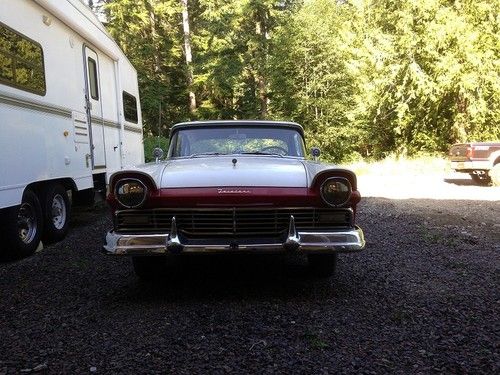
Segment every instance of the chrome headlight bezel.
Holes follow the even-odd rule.
[[[330,177],[323,182],[320,187],[320,194],[323,201],[328,205],[332,207],[341,207],[345,205],[350,201],[352,194],[352,186],[350,182],[347,178],[343,177]],[[327,185],[333,183],[338,183],[344,185],[347,189],[341,193],[346,195],[346,199],[337,202],[333,202],[327,199],[326,194],[324,190]]]
[[[114,192],[115,197],[119,204],[126,208],[137,208],[143,205],[147,198],[148,194],[148,189],[145,183],[139,179],[133,178],[124,178],[119,180],[115,183]],[[126,184],[136,184],[140,185],[143,190],[143,196],[137,204],[127,204],[121,201],[119,192],[117,191]]]

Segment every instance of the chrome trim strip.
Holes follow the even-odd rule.
[[[325,253],[358,252],[365,248],[365,242],[363,232],[358,226],[350,230],[342,231],[320,232],[305,231],[301,232],[296,232],[297,237],[299,238],[297,252],[302,253]],[[109,231],[106,236],[106,243],[103,247],[104,254],[113,255],[166,255],[171,253],[167,249],[167,242],[171,237],[167,234],[129,235],[117,233],[113,231]],[[212,253],[239,253],[243,252],[258,253],[283,253],[287,252],[287,248],[286,243],[242,243],[237,245],[229,243],[221,244],[183,244],[179,242],[178,246],[182,246],[180,253],[191,253],[195,254]]]
[[[53,105],[48,104],[33,100],[22,98],[15,96],[0,94],[0,103],[1,103],[17,107],[20,107],[37,111],[55,115],[60,116],[66,118],[72,118],[72,112],[70,109]]]

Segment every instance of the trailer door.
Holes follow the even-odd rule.
[[[91,148],[92,166],[93,170],[99,170],[106,168],[105,151],[105,145],[102,112],[102,99],[100,87],[100,75],[98,55],[92,50],[84,45],[84,57],[86,90],[85,94],[87,115],[90,132],[89,132]]]

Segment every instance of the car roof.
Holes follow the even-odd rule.
[[[275,127],[292,128],[298,131],[304,137],[304,132],[303,128],[300,124],[293,122],[281,121],[259,120],[207,120],[205,121],[194,121],[178,123],[171,127],[170,134],[171,134],[176,130],[188,128],[204,127],[227,126],[252,126],[259,125]]]

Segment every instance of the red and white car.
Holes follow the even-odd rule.
[[[362,230],[355,225],[356,206],[360,200],[355,173],[348,170],[306,159],[303,127],[295,123],[270,121],[204,121],[183,123],[173,126],[170,133],[170,145],[166,159],[119,172],[110,177],[108,200],[114,219],[114,227],[106,236],[105,253],[113,255],[127,255],[132,257],[135,271],[139,277],[149,278],[162,270],[166,256],[181,256],[194,253],[302,253],[308,256],[309,265],[318,275],[327,276],[334,272],[338,253],[360,251],[366,246]],[[315,160],[320,150],[313,149]]]

